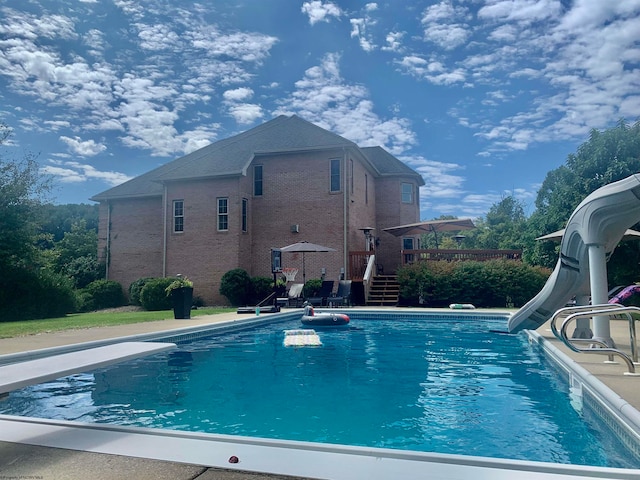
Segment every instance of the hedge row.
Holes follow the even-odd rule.
[[[460,262],[436,261],[432,262],[420,262],[402,267],[398,272],[398,280],[400,287],[401,305],[419,305],[433,307],[445,307],[452,303],[470,303],[477,307],[491,308],[500,307],[520,307],[537,294],[543,287],[550,273],[548,269],[530,266],[518,261],[504,260],[495,260],[483,262],[466,261]]]

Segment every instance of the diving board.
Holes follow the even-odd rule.
[[[0,367],[0,394],[74,374],[149,355],[175,349],[176,345],[172,343],[146,342],[123,342],[115,344],[38,359],[8,365]]]

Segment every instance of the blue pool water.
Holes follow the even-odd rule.
[[[301,327],[297,320],[212,336],[179,345],[178,350],[16,391],[0,404],[0,413],[34,417],[330,443],[575,464],[636,468],[640,466],[611,436],[596,425],[588,425],[570,405],[567,388],[545,365],[545,361],[529,346],[526,337],[491,333],[505,328],[505,321],[439,320],[410,319],[398,321],[353,319],[348,329],[318,330],[323,347],[284,348],[282,330]]]

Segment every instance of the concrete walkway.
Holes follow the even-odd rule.
[[[293,477],[242,472],[138,458],[0,442],[0,479],[19,478],[30,478],[47,480],[62,479],[102,479],[106,480],[130,478],[159,480],[163,479],[182,480],[260,480],[293,479]],[[0,354],[8,354],[127,336],[215,324],[224,321],[245,319],[249,316],[227,313],[216,315],[201,316],[186,320],[167,320],[111,327],[102,327],[41,334],[0,340]],[[537,331],[590,372],[637,409],[640,410],[640,377],[630,377],[623,374],[626,369],[623,363],[616,365],[604,364],[605,357],[597,355],[579,354],[570,351],[554,338],[548,326],[544,325]],[[628,323],[615,319],[611,324],[612,337],[625,351],[629,351]]]

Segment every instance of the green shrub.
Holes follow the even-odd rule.
[[[478,307],[521,307],[541,290],[550,273],[547,269],[527,265],[521,262],[506,260],[495,260],[484,262],[467,261],[461,262],[419,262],[402,267],[398,272],[398,279],[402,304],[441,307],[454,303],[470,303]]]
[[[141,305],[141,301],[140,296],[142,289],[148,281],[152,280],[155,277],[144,277],[136,280],[130,284],[129,289],[129,299],[131,304],[139,306]]]
[[[244,269],[238,268],[226,272],[222,277],[219,292],[228,299],[232,306],[248,305],[252,297],[253,288],[251,279],[248,273]]]
[[[322,279],[309,279],[304,285],[303,290],[303,294],[304,298],[317,297],[319,294],[322,287]]]
[[[268,277],[251,277],[252,289],[252,299],[251,304],[256,305],[263,300],[269,296],[273,291],[273,279]]]
[[[59,317],[76,311],[77,305],[72,280],[65,276],[45,269],[41,270],[31,270],[16,268],[4,272],[0,278],[0,321],[22,320]]]
[[[71,259],[63,268],[62,272],[73,279],[76,288],[83,288],[93,281],[103,278],[105,274],[105,264],[99,262],[94,256],[82,256]]]
[[[123,306],[126,302],[122,287],[118,282],[107,280],[96,280],[87,285],[83,290],[91,296],[91,310],[98,310],[106,308],[111,308]]]
[[[140,295],[140,300],[142,307],[146,310],[150,311],[169,310],[173,308],[172,305],[171,297],[167,296],[166,288],[170,286],[174,280],[173,278],[155,278],[147,281],[141,290]]]

